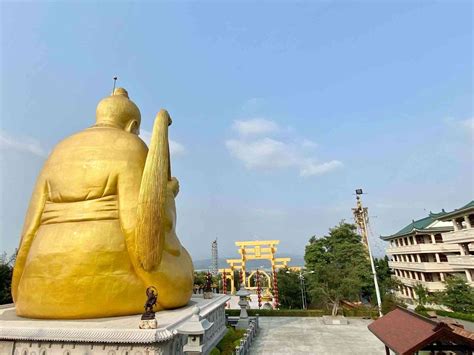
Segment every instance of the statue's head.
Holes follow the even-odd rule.
[[[112,95],[101,100],[98,105],[96,111],[96,125],[104,125],[111,126],[122,129],[128,132],[138,135],[141,121],[141,115],[139,110],[135,103],[129,99],[127,91],[123,88],[116,88]]]

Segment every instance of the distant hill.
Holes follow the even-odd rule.
[[[262,267],[266,269],[270,267],[270,261],[266,260],[250,260],[246,262],[247,269],[254,269]],[[196,270],[206,270],[210,269],[211,263],[211,258],[207,259],[193,260],[194,266]],[[277,255],[277,257],[290,257],[291,259],[289,266],[304,266],[304,257],[296,255]],[[218,268],[224,268],[229,266],[226,262],[226,259],[237,258],[237,256],[234,256],[226,258],[218,258]]]

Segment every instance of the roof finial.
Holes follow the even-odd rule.
[[[115,92],[116,82],[118,78],[119,77],[115,76],[113,78],[114,81],[112,94],[113,96]]]

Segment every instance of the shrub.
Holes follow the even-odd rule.
[[[418,305],[415,309],[415,311],[416,313],[426,317],[429,317],[428,311],[427,307],[426,309],[423,305]]]
[[[268,316],[275,317],[320,317],[324,315],[330,315],[331,311],[327,309],[325,310],[318,309],[304,310],[286,310],[288,309],[278,310],[251,309],[247,311],[250,316],[256,316],[257,314],[262,317]],[[343,309],[342,313],[344,316],[355,317],[371,317],[373,318],[378,316],[377,310],[372,307],[362,307],[364,306],[351,309]],[[241,310],[233,309],[226,309],[226,315],[231,316],[239,316]]]
[[[440,310],[435,310],[436,314],[440,316],[447,317],[464,320],[472,322],[474,322],[474,314],[469,314],[457,312],[451,312]]]
[[[376,318],[378,317],[378,313],[377,308],[373,307],[366,307],[360,306],[362,307],[358,307],[349,309],[343,309],[343,315],[349,317],[359,317]]]
[[[320,317],[323,315],[330,314],[330,312],[326,310],[277,310],[251,309],[247,311],[250,316],[256,316],[257,314],[260,316],[285,317]],[[226,315],[231,316],[239,316],[241,310],[233,309],[226,309]]]
[[[221,354],[220,350],[216,347],[212,349],[210,353],[210,355],[219,355]]]
[[[245,332],[245,330],[237,329],[237,330],[232,327],[227,327],[227,332],[223,338],[217,345],[216,348],[221,352],[218,354],[225,355],[232,355],[235,349],[235,347],[234,343],[239,343]]]

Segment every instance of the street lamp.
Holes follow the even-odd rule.
[[[313,272],[315,271],[302,272],[300,269],[298,276],[298,277],[300,281],[300,286],[302,301],[302,309],[307,309],[306,289],[305,284],[305,280],[304,275],[311,274],[315,273]],[[286,271],[286,273],[290,274],[291,273],[290,271]]]

